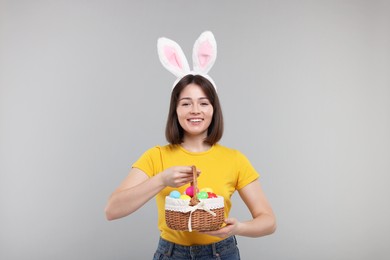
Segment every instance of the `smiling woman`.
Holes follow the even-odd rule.
[[[195,71],[189,72],[181,50],[176,43],[166,39],[159,43],[159,52],[162,63],[172,72],[179,77],[172,91],[166,129],[166,137],[169,143],[164,146],[156,146],[146,151],[133,165],[128,176],[111,196],[106,207],[106,217],[110,220],[124,217],[136,211],[152,198],[156,197],[158,212],[158,227],[161,232],[157,250],[154,256],[156,260],[163,256],[167,259],[188,259],[195,256],[204,259],[240,259],[236,236],[259,237],[274,233],[276,226],[275,217],[271,207],[266,198],[258,181],[259,175],[246,157],[240,151],[223,146],[218,143],[223,133],[223,117],[221,107],[214,83],[207,74],[215,59],[216,53],[216,46],[214,38],[210,32],[205,32],[194,45],[194,57],[202,56],[194,65]],[[171,194],[184,194],[188,197],[208,199],[202,196],[207,192],[197,190],[196,187],[212,187],[213,193],[209,191],[212,196],[218,195],[224,202],[223,214],[225,222],[218,230],[194,231],[180,231],[171,229],[166,223],[165,206],[165,200]],[[229,215],[232,206],[231,197],[236,190],[252,214],[252,219],[242,223]],[[174,199],[185,205],[180,196],[176,195]],[[192,213],[197,210],[196,206],[188,204]],[[193,191],[190,195],[187,190],[192,187]],[[191,216],[187,225],[191,226]],[[193,186],[186,186],[194,181]],[[208,212],[212,209],[201,209]]]

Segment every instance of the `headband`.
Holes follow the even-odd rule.
[[[190,70],[189,64],[180,46],[176,42],[164,37],[159,38],[157,45],[159,59],[165,68],[177,77],[172,88],[185,76],[190,74],[195,75],[201,75],[210,81],[216,90],[216,86],[214,82],[208,74],[209,71],[214,64],[216,59],[217,47],[214,35],[209,31],[204,31],[194,43],[192,56],[193,64],[193,70]]]

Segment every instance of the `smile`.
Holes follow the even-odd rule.
[[[196,118],[198,119],[189,119],[188,121],[195,123],[203,121],[203,119]]]

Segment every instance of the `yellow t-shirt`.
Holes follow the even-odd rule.
[[[132,166],[145,172],[149,177],[153,177],[166,169],[175,166],[189,166],[194,165],[202,172],[197,180],[199,189],[204,188],[211,188],[218,195],[224,197],[225,206],[224,209],[226,218],[228,216],[231,208],[231,197],[235,190],[239,190],[259,177],[259,175],[245,156],[239,151],[216,144],[207,151],[194,153],[188,151],[179,145],[156,146],[146,151]],[[177,190],[182,194],[190,184],[178,188],[166,187],[156,195],[156,199],[158,211],[158,227],[161,232],[161,237],[176,244],[187,245],[203,245],[217,242],[223,239],[217,237],[205,235],[195,231],[191,232],[173,230],[167,227],[165,220],[165,198],[173,190]]]

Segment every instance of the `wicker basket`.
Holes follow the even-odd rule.
[[[219,229],[224,221],[224,198],[220,196],[216,198],[202,199],[199,200],[196,195],[190,200],[175,199],[167,196],[165,200],[165,217],[167,226],[172,229],[183,231],[210,231]],[[193,166],[193,181],[192,185],[195,191],[197,190],[197,174],[195,166]]]

